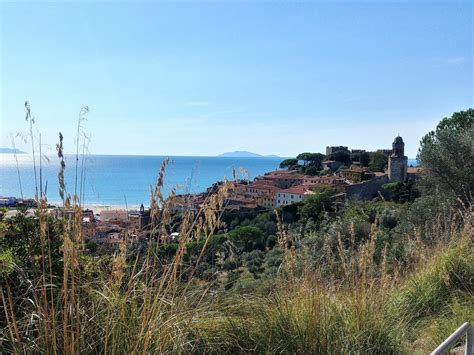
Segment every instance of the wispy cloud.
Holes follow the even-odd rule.
[[[184,103],[186,104],[184,105],[188,106],[192,106],[197,107],[197,106],[201,107],[205,106],[209,106],[209,102],[205,101],[189,101]]]

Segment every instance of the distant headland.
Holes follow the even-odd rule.
[[[25,154],[27,153],[18,149],[6,148],[1,148],[0,146],[0,154]]]
[[[255,153],[247,151],[235,151],[233,152],[226,152],[219,155],[217,156],[220,157],[233,157],[246,158],[250,157],[257,158],[277,158],[280,156],[274,155],[262,155]]]

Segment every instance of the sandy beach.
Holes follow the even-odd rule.
[[[98,204],[84,204],[83,206],[83,210],[92,210],[94,214],[100,214],[101,211],[107,210],[126,210],[130,212],[131,211],[139,211],[140,207],[140,205],[131,205],[127,206],[123,205],[118,205]],[[62,207],[62,204],[56,203],[51,203],[50,205],[58,207]]]

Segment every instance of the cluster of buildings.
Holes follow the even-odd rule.
[[[0,207],[32,207],[36,206],[36,203],[34,199],[28,199],[18,198],[10,196],[0,196]]]
[[[390,150],[381,150],[388,158],[388,167],[385,172],[373,172],[356,161],[346,168],[342,162],[330,160],[323,162],[323,169],[327,174],[323,176],[312,176],[304,175],[295,170],[276,170],[257,177],[252,181],[234,181],[224,204],[226,211],[241,211],[259,209],[271,209],[303,201],[307,195],[312,195],[316,186],[329,186],[335,189],[337,197],[343,199],[371,199],[380,191],[383,184],[396,181],[405,182],[409,175],[417,173],[417,168],[408,168],[407,163],[407,158],[404,154],[404,143],[402,138],[398,136],[394,141]],[[187,208],[198,209],[207,195],[216,191],[220,183],[216,183],[203,194],[178,196],[175,203],[176,211]],[[355,150],[349,151],[348,147],[339,146],[335,147],[327,147],[325,155],[329,156],[339,151],[347,152],[351,155],[366,153],[362,150]]]
[[[224,212],[244,212],[264,210],[268,210],[301,202],[308,196],[314,194],[314,190],[319,186],[326,186],[331,187],[335,190],[334,198],[339,202],[352,199],[367,200],[377,196],[386,182],[404,182],[412,175],[418,173],[418,169],[407,167],[407,158],[404,154],[404,143],[402,137],[396,137],[392,145],[392,149],[383,151],[388,157],[388,166],[385,172],[373,172],[356,162],[348,166],[341,166],[339,162],[327,161],[323,163],[323,169],[327,172],[321,176],[311,176],[302,174],[296,170],[280,170],[272,171],[256,177],[253,181],[243,180],[232,181],[229,188],[223,204]],[[85,212],[83,220],[83,230],[87,232],[90,239],[106,245],[113,245],[123,240],[121,236],[127,229],[129,241],[134,240],[150,227],[150,211],[141,206],[140,211],[132,212],[114,210],[102,211],[98,217]],[[201,194],[189,194],[174,196],[170,202],[171,213],[177,213],[192,210],[199,210],[209,196],[217,192],[223,182],[217,182]],[[347,147],[328,147],[326,154],[330,155],[339,150],[348,151]],[[348,153],[355,154],[360,154],[365,151],[355,150]]]
[[[280,170],[272,171],[256,177],[253,181],[243,180],[232,181],[223,205],[224,212],[240,212],[268,210],[301,202],[308,196],[314,194],[314,190],[319,186],[328,186],[333,188],[335,192],[334,197],[338,202],[351,199],[367,200],[373,198],[383,190],[382,186],[388,182],[403,182],[418,173],[418,168],[407,167],[407,158],[404,154],[404,143],[402,138],[397,136],[392,145],[392,149],[383,151],[388,157],[388,166],[385,172],[374,172],[356,162],[348,166],[344,166],[342,162],[329,160],[322,163],[325,174],[321,176],[311,176],[302,174],[295,170]],[[115,248],[124,241],[125,233],[130,244],[143,237],[144,231],[149,230],[150,222],[150,211],[144,209],[143,204],[139,211],[111,210],[104,210],[97,214],[90,210],[84,210],[82,214],[82,230],[85,237],[100,247]],[[170,202],[171,214],[189,210],[198,210],[209,196],[217,192],[223,182],[217,182],[201,194],[190,194],[174,196]],[[21,204],[34,203],[34,200],[20,201],[14,198],[2,197],[0,201],[0,206],[12,207]],[[349,151],[347,147],[327,147],[326,154],[329,156],[338,151],[348,152],[350,154],[361,154],[365,152],[361,150]],[[72,217],[73,211],[57,208],[50,211],[60,218]]]
[[[128,211],[120,209],[105,209],[96,214],[90,209],[83,209],[82,214],[81,228],[83,236],[90,242],[92,242],[98,248],[109,249],[117,249],[120,244],[124,242],[124,236],[127,235],[130,244],[138,240],[138,233],[140,229],[139,225],[140,221],[140,215],[139,211]],[[57,207],[49,210],[49,213],[58,218],[73,218],[74,214],[74,210]]]

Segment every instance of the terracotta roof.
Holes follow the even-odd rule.
[[[276,192],[282,193],[295,194],[304,195],[302,194],[312,193],[312,192],[309,185],[296,185],[298,186],[294,186],[287,189],[279,190]]]
[[[251,188],[260,188],[271,187],[275,187],[275,183],[273,181],[269,180],[258,180],[253,182],[246,187]]]

